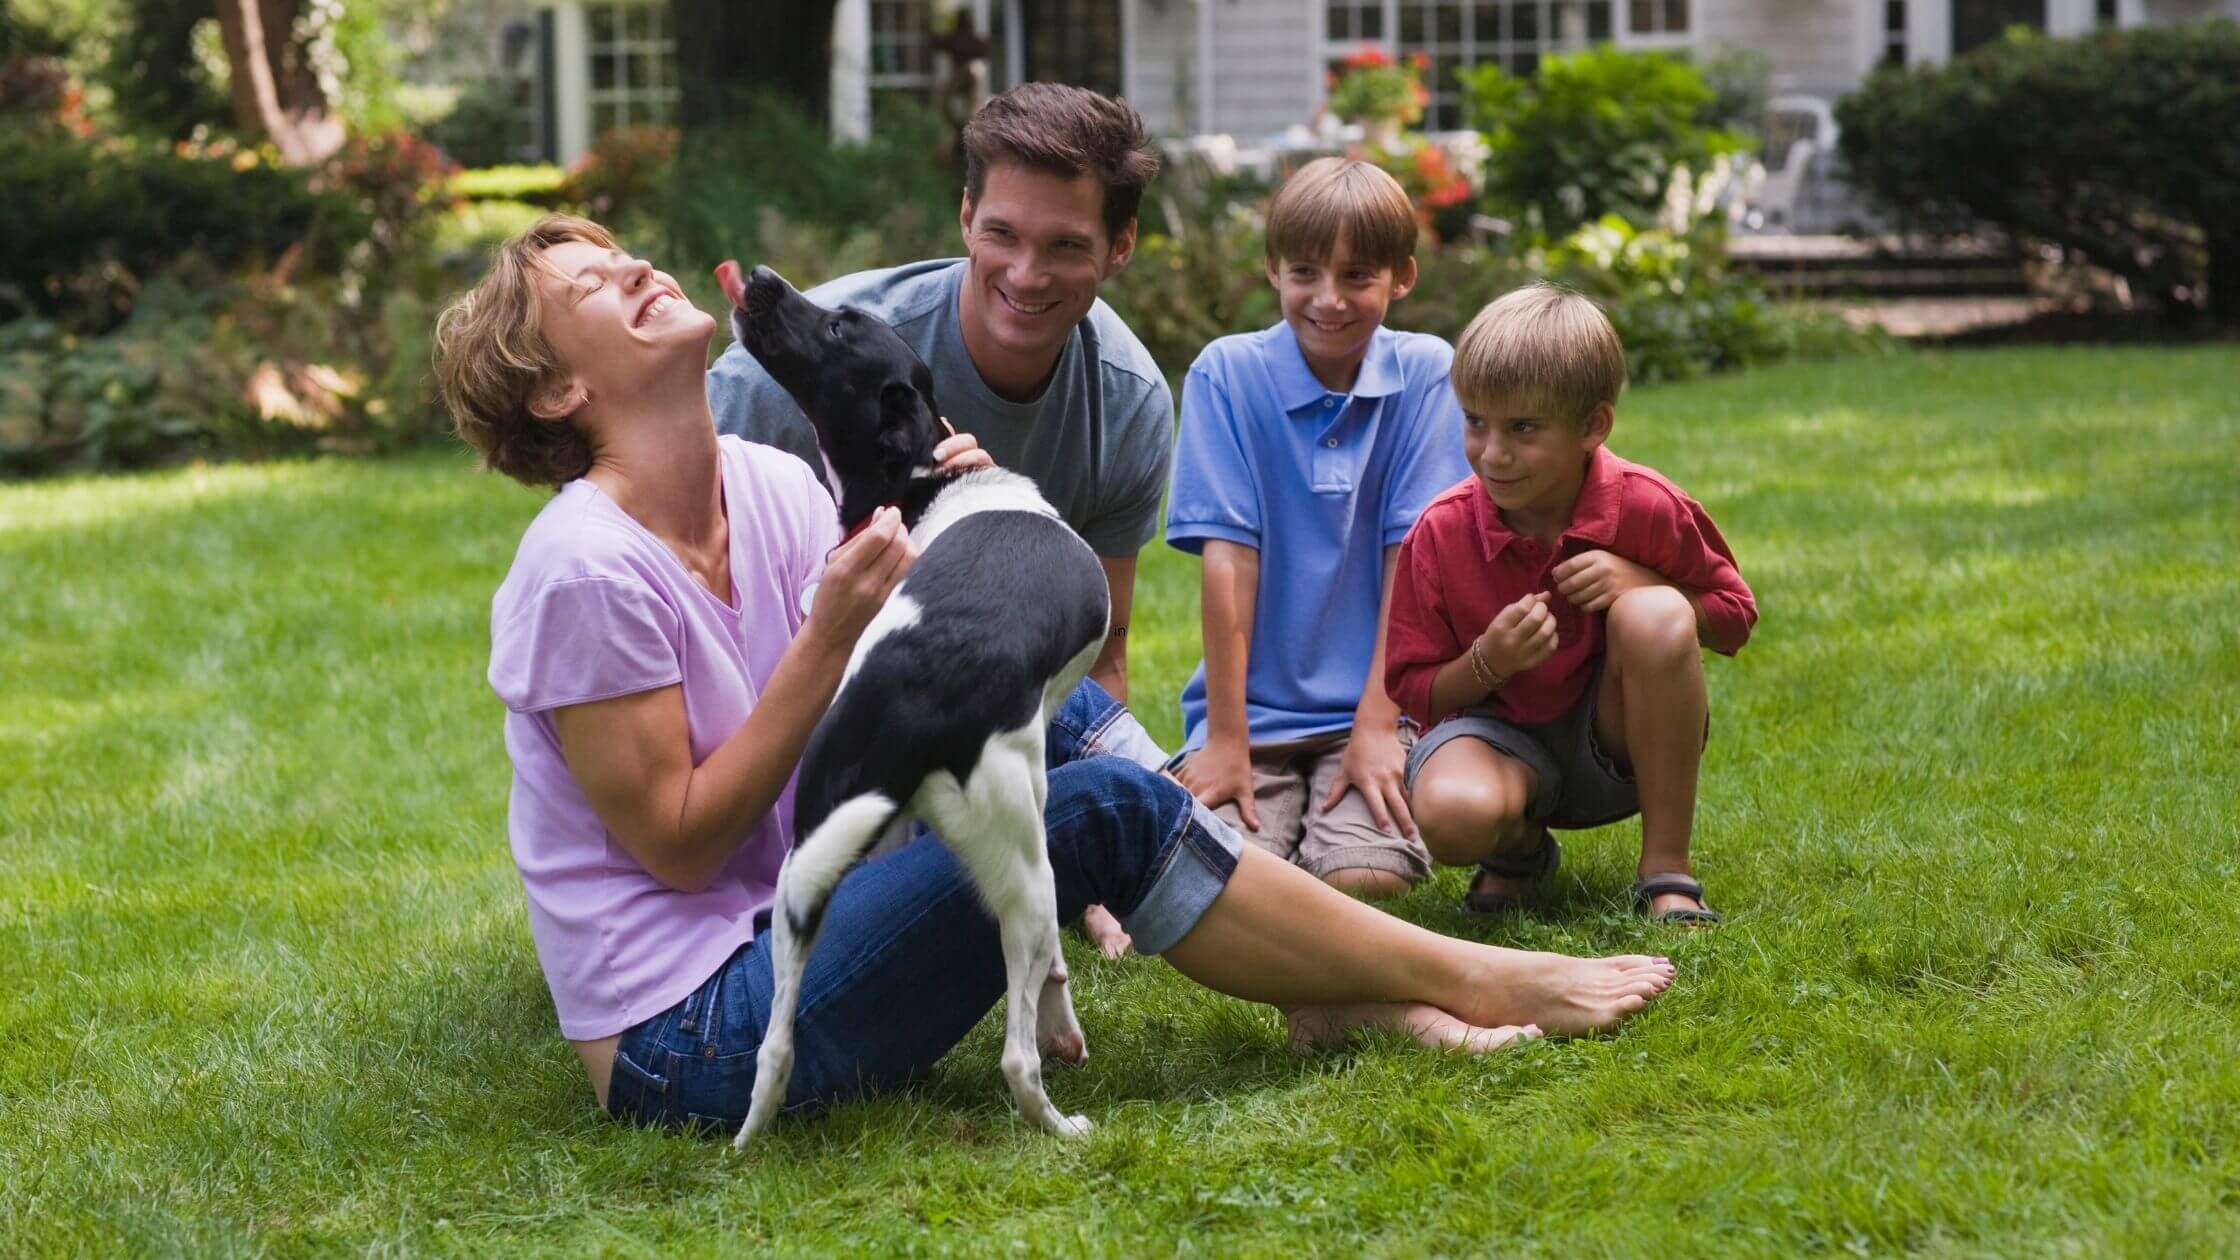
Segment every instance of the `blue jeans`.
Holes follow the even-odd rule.
[[[963,870],[937,838],[920,827],[906,844],[856,867],[837,885],[804,977],[796,1025],[796,1063],[786,1096],[787,1109],[827,1102],[904,1083],[922,1076],[990,1010],[1006,989],[998,930]],[[1084,681],[1053,720],[1048,732],[1049,794],[1044,817],[1061,921],[1073,920],[1090,904],[1103,904],[1120,918],[1144,953],[1162,952],[1189,931],[1235,870],[1240,840],[1179,786],[1141,763],[1159,757],[1130,714],[1093,682]],[[645,1123],[682,1126],[697,1120],[734,1131],[746,1116],[774,985],[770,957],[758,935],[676,1006],[625,1031],[617,1046],[608,1097],[611,1114]]]

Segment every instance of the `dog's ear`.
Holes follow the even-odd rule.
[[[881,390],[879,447],[882,466],[891,480],[906,480],[912,470],[932,464],[938,426],[932,411],[918,390],[905,383],[891,382]]]

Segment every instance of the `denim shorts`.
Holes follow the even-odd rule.
[[[835,890],[804,976],[796,1021],[796,1063],[785,1101],[789,1110],[899,1086],[921,1077],[989,1011],[1006,991],[999,931],[962,868],[938,838],[920,828],[908,842],[851,870]],[[1242,841],[1180,787],[1108,741],[1128,736],[1134,719],[1115,720],[1116,703],[1086,682],[1051,726],[1049,743],[1070,758],[1051,770],[1045,820],[1060,917],[1069,921],[1093,903],[1114,911],[1145,953],[1162,952],[1186,934],[1234,873]],[[743,946],[679,1004],[624,1032],[617,1046],[608,1096],[610,1114],[644,1123],[735,1131],[747,1112],[774,985],[770,955],[760,938]]]

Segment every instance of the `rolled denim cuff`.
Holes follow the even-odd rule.
[[[1221,892],[1237,867],[1243,840],[1226,824],[1185,792],[1189,807],[1178,818],[1175,834],[1164,847],[1162,867],[1138,906],[1121,919],[1139,953],[1161,954],[1186,935]]]
[[[1082,736],[1084,755],[1109,755],[1123,757],[1146,769],[1156,771],[1162,768],[1168,760],[1168,754],[1158,746],[1131,710],[1116,702],[1092,723]]]

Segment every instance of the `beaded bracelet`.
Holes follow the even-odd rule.
[[[1470,645],[1469,656],[1473,673],[1479,683],[1491,692],[1500,690],[1508,680],[1492,670],[1482,655],[1482,641],[1474,639]]]

